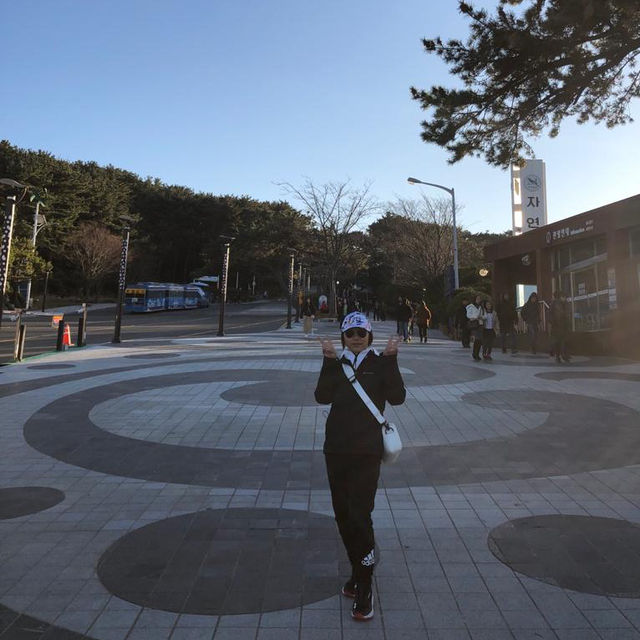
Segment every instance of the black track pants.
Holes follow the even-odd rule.
[[[371,582],[375,561],[375,541],[371,516],[374,506],[381,460],[377,456],[357,455],[325,454],[325,458],[335,517],[339,531],[352,566],[353,576],[357,582],[364,584]]]

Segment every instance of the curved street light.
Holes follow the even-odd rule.
[[[449,188],[439,184],[427,182],[411,177],[406,180],[411,184],[420,184],[435,187],[443,190],[449,193],[452,198],[452,213],[453,235],[454,282],[456,291],[459,287],[458,249],[457,236],[456,213],[455,192],[454,188]]]

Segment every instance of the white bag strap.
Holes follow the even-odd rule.
[[[347,378],[367,407],[380,424],[382,426],[388,425],[387,421],[365,391],[361,385],[357,380],[355,374],[355,369],[349,364],[342,362],[342,368]]]

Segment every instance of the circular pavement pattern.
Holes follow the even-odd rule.
[[[104,586],[116,596],[144,607],[189,614],[218,615],[242,614],[289,609],[328,598],[337,593],[341,583],[340,562],[348,570],[348,564],[337,535],[334,520],[327,516],[297,510],[236,508],[219,510],[209,509],[163,520],[138,529],[120,538],[103,555],[98,564],[98,575]]]
[[[65,496],[64,492],[54,488],[33,486],[23,487],[4,488],[0,489],[0,520],[15,518],[39,512],[54,506],[64,500]]]
[[[550,584],[576,591],[604,596],[635,598],[640,597],[640,525],[621,520],[598,517],[555,515],[546,515],[512,520],[498,526],[491,531],[488,538],[488,545],[492,553],[502,562],[515,571]]]
[[[170,353],[154,353],[125,355],[123,358],[132,359],[158,359],[171,358],[176,357],[180,355],[179,353],[172,352]]]
[[[73,364],[67,364],[62,363],[58,364],[48,364],[32,365],[27,367],[28,369],[35,370],[50,370],[65,369],[74,368],[77,366]]]

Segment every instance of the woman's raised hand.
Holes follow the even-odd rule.
[[[337,358],[337,354],[334,346],[332,340],[326,337],[319,337],[318,340],[320,341],[324,357],[331,358]]]
[[[389,339],[387,343],[386,347],[382,355],[388,356],[393,355],[397,355],[398,351],[398,347],[400,340],[400,335],[392,335]]]

